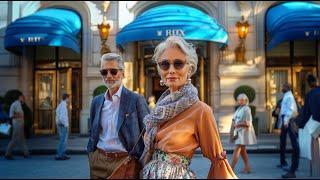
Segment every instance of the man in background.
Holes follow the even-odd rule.
[[[66,155],[66,148],[68,136],[69,119],[68,114],[68,107],[69,95],[67,94],[63,94],[62,100],[60,104],[57,106],[56,113],[56,123],[58,132],[60,139],[60,141],[57,149],[57,153],[55,159],[58,160],[66,160],[71,158]]]
[[[21,92],[18,96],[17,100],[16,100],[11,104],[9,113],[9,117],[12,118],[12,127],[13,129],[12,138],[9,144],[8,145],[7,151],[4,157],[8,160],[13,160],[12,151],[15,145],[19,144],[20,142],[23,149],[24,158],[28,158],[29,157],[29,153],[24,134],[24,113],[22,108],[22,104],[25,100],[24,96]]]
[[[280,138],[280,165],[277,166],[280,168],[287,168],[288,164],[286,161],[285,157],[286,145],[286,139],[288,132],[289,132],[289,136],[293,147],[293,150],[299,151],[299,148],[297,138],[293,133],[290,133],[288,130],[290,120],[298,115],[298,110],[294,97],[292,93],[290,84],[286,83],[282,85],[282,91],[284,95],[283,96],[281,104],[280,112],[279,114],[281,131]],[[298,163],[299,157],[295,158],[293,163],[295,165],[291,168],[295,171],[298,166]]]

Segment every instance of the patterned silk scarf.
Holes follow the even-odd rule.
[[[165,122],[173,118],[194,104],[199,101],[197,89],[190,83],[184,85],[181,89],[171,94],[169,89],[164,92],[159,99],[154,110],[144,118],[144,123],[146,127],[146,138],[144,139],[145,147],[144,151],[139,161],[144,165],[150,161],[152,154],[148,151],[153,148],[154,144],[153,144],[156,134],[158,130],[157,125],[161,123]]]

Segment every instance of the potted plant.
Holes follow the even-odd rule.
[[[106,92],[107,89],[105,85],[102,85],[98,86],[98,87],[94,89],[93,93],[93,97],[97,96]]]

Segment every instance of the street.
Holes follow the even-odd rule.
[[[63,161],[55,161],[53,155],[34,155],[29,159],[25,159],[21,156],[15,156],[15,160],[11,161],[6,160],[2,155],[0,159],[0,179],[10,179],[14,178],[19,179],[55,179],[60,178],[81,179],[85,179],[89,178],[89,171],[87,157],[86,155],[71,155],[71,160]],[[240,173],[243,166],[242,160],[239,161],[236,167],[235,172],[239,178],[252,179],[280,179],[282,174],[286,172],[276,167],[279,161],[279,154],[249,154],[249,159],[252,170],[252,174],[244,174]],[[209,169],[210,161],[202,157],[202,155],[195,154],[191,164],[191,168],[196,174],[198,178],[206,178]],[[296,174],[298,178],[310,179],[308,172],[308,161],[304,159],[301,159],[299,168]],[[232,156],[232,154],[228,154],[229,164]],[[290,161],[289,154],[288,153],[287,158],[288,164]]]

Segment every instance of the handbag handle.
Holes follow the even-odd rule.
[[[137,141],[130,152],[129,155],[131,154],[137,145],[140,139],[145,131],[145,128],[143,128],[141,132]]]

